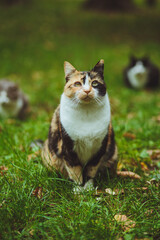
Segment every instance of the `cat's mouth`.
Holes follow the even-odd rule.
[[[84,102],[89,102],[93,99],[91,97],[87,96],[82,99]]]

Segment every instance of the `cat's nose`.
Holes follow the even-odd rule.
[[[90,90],[84,90],[85,93],[88,94],[90,93]]]

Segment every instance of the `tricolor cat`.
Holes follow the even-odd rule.
[[[127,86],[136,89],[150,88],[154,88],[158,87],[159,83],[159,70],[149,59],[145,57],[141,58],[137,58],[133,56],[130,60],[129,65],[125,68],[124,73],[124,79]]]
[[[0,118],[3,118],[16,117],[20,119],[24,119],[28,110],[28,107],[29,105],[27,96],[24,94],[14,82],[5,79],[1,79],[3,80],[0,80]]]
[[[69,62],[65,62],[64,65],[65,76],[66,82],[64,87],[64,91],[61,97],[60,104],[54,112],[49,131],[48,138],[45,142],[42,151],[42,159],[44,164],[50,169],[56,169],[79,185],[86,187],[87,186],[93,186],[93,180],[98,172],[107,172],[107,168],[112,173],[116,173],[117,159],[117,148],[115,142],[113,129],[111,123],[111,116],[109,99],[106,90],[106,85],[104,81],[104,76],[103,72],[104,68],[104,61],[100,60],[91,71],[77,71]]]

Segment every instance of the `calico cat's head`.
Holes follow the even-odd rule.
[[[67,97],[72,99],[75,103],[84,103],[86,104],[94,101],[100,104],[106,93],[106,85],[105,85],[103,73],[104,69],[104,60],[100,60],[91,71],[79,71],[74,68],[69,62],[65,62],[64,65],[65,76],[66,82],[64,89],[64,93]]]
[[[13,82],[6,80],[1,80],[0,83],[0,104],[5,107],[6,105],[6,107],[12,104],[16,101],[17,101],[18,95],[19,89],[18,91],[18,86]]]

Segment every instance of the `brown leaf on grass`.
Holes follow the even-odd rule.
[[[34,234],[34,229],[31,229],[29,232],[29,233],[31,236],[31,238]]]
[[[129,171],[117,171],[117,175],[123,177],[128,177],[134,179],[141,179],[141,177],[137,174],[133,172]]]
[[[107,188],[104,190],[96,190],[95,194],[96,196],[109,194],[110,195],[116,195],[116,194],[111,188]]]
[[[160,181],[157,179],[156,178],[152,178],[152,179],[146,182],[147,184],[152,185],[156,185],[154,186],[159,187],[160,183]]]
[[[151,240],[151,238],[136,238],[133,240]]]
[[[32,195],[33,195],[38,198],[41,199],[42,199],[43,196],[42,189],[43,191],[42,187],[37,187],[36,189],[32,191]]]
[[[97,189],[95,192],[94,194],[93,192],[93,195],[98,196],[103,195],[107,195],[107,194],[111,195],[115,195],[115,196],[120,194],[124,194],[124,189],[116,189],[112,190],[111,188],[107,188],[104,190]]]
[[[8,170],[9,169],[5,166],[0,166],[0,173],[2,176],[6,174]]]
[[[106,188],[105,191],[106,193],[112,195],[116,195],[116,193],[110,188]]]
[[[135,188],[132,188],[130,189],[134,191],[135,190],[143,192],[149,191],[148,187],[139,187]]]
[[[4,199],[1,204],[0,202],[0,207],[1,209],[6,201]]]
[[[140,162],[141,168],[143,171],[149,171],[149,169],[147,165],[143,162]]]
[[[93,192],[93,195],[100,196],[101,195],[105,195],[106,194],[104,190],[98,189],[97,188],[94,194]]]
[[[132,140],[136,138],[136,135],[128,132],[125,132],[123,135],[124,137],[128,139],[132,139]]]
[[[37,151],[28,155],[27,160],[28,161],[32,160],[30,159],[34,159],[39,156],[40,156],[40,150]]]
[[[129,218],[125,215],[118,214],[114,216],[114,219],[121,224],[124,231],[126,231],[130,230],[130,229],[135,227],[136,223],[135,225],[135,222],[129,219],[127,219]]]
[[[149,155],[152,160],[160,160],[160,149],[154,149],[152,150],[147,150],[148,155]]]

